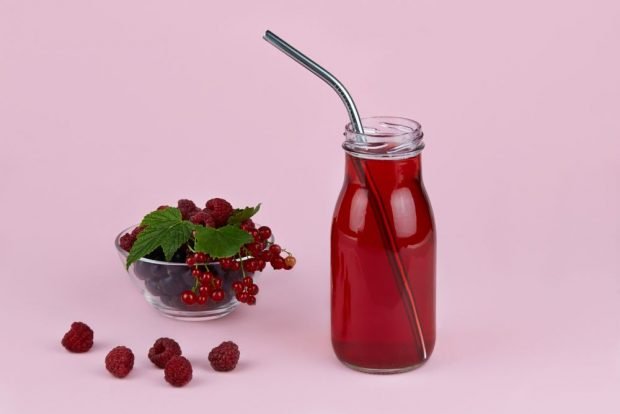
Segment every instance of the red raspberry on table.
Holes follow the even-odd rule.
[[[165,380],[169,383],[174,386],[180,387],[185,385],[191,381],[193,372],[191,363],[185,357],[181,356],[175,356],[167,363],[164,370]]]
[[[226,224],[233,211],[232,205],[227,201],[221,198],[214,198],[206,202],[206,210],[212,215],[216,222],[217,226],[222,226]]]
[[[133,368],[135,358],[133,352],[128,348],[124,346],[117,346],[108,353],[105,360],[106,369],[113,375],[118,378],[125,378]]]
[[[230,371],[234,369],[239,361],[240,353],[237,345],[231,341],[226,341],[211,350],[209,354],[208,359],[212,367],[217,371]]]
[[[93,345],[93,341],[94,335],[93,331],[89,326],[82,322],[73,322],[69,331],[64,336],[61,342],[64,347],[71,352],[80,353],[87,352]]]
[[[209,212],[205,211],[200,211],[193,213],[190,217],[190,221],[195,224],[199,224],[208,227],[216,227],[217,223],[215,219]]]
[[[155,364],[158,368],[164,368],[169,361],[173,358],[182,354],[181,348],[177,342],[171,338],[167,338],[163,337],[156,340],[153,346],[149,349],[148,356],[149,360]]]

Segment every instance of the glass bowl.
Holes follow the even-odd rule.
[[[181,301],[181,293],[186,290],[191,290],[194,285],[195,281],[190,268],[184,263],[166,262],[143,258],[131,264],[127,271],[132,282],[141,292],[148,303],[165,316],[175,319],[195,321],[217,319],[229,314],[239,305],[232,287],[232,282],[242,280],[244,274],[242,270],[226,270],[222,268],[219,262],[208,262],[208,270],[223,281],[222,289],[225,293],[224,300],[217,302],[210,300],[204,305],[194,304],[188,305]],[[115,240],[115,245],[124,268],[129,253],[120,247],[120,239],[124,234],[133,230],[137,226],[132,226],[119,233]],[[252,276],[256,273],[246,271],[244,276]]]

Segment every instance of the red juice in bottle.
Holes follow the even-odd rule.
[[[352,368],[371,373],[391,373],[407,371],[420,365],[430,357],[435,344],[435,270],[436,242],[432,210],[422,182],[420,153],[423,147],[421,127],[418,123],[407,119],[383,117],[364,119],[364,134],[355,134],[348,125],[344,146],[346,156],[345,179],[334,213],[331,236],[331,319],[333,348],[338,358]]]

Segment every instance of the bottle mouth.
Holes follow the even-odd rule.
[[[350,122],[345,128],[343,148],[347,153],[360,158],[381,159],[397,159],[413,157],[419,154],[424,147],[423,134],[420,124],[414,120],[398,117],[379,116],[377,117],[362,118],[364,133],[357,133]]]

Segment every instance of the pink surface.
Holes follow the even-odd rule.
[[[29,1],[0,1],[0,170],[2,283],[0,401],[1,413],[65,412],[175,412],[205,411],[327,413],[402,412],[549,413],[620,413],[620,184],[620,56],[620,5],[617,1],[433,2],[225,2]],[[329,224],[343,175],[342,132],[347,115],[333,92],[261,39],[266,27],[286,38],[345,80],[364,115],[400,115],[420,120],[426,133],[424,176],[435,210],[439,235],[437,348],[430,362],[416,372],[388,377],[369,376],[346,369],[333,357],[329,337]],[[145,211],[183,196],[204,200],[218,194],[238,204],[265,203],[260,217],[299,258],[293,273],[264,274],[257,308],[243,308],[221,321],[186,324],[166,319],[150,309],[132,288],[111,244],[117,231],[137,221]],[[195,380],[184,389],[171,389],[144,356],[152,341],[163,334],[177,339],[195,365]],[[96,347],[86,355],[71,355],[58,345],[72,320],[85,320],[96,330]],[[209,349],[227,338],[239,343],[243,360],[232,374],[213,373],[205,360]],[[126,380],[113,379],[102,367],[105,353],[119,343],[132,347],[138,356],[135,369]]]

